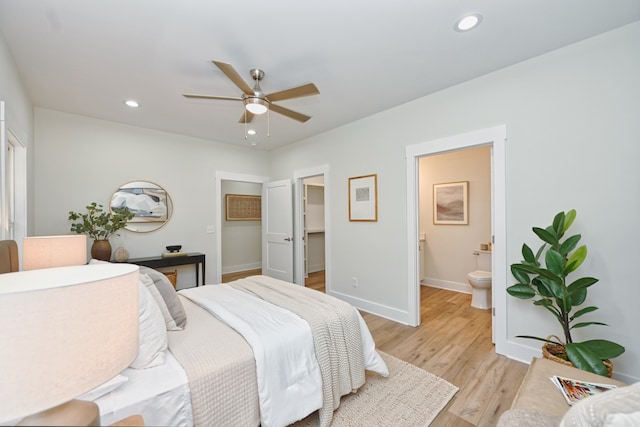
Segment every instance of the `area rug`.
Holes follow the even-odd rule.
[[[389,377],[384,378],[374,373],[367,372],[366,383],[357,393],[342,397],[339,409],[335,411],[331,427],[425,427],[429,425],[457,392],[458,388],[441,378],[388,354],[378,351],[385,361],[390,371]],[[317,412],[292,425],[292,427],[316,427],[318,423]]]

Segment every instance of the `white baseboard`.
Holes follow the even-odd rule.
[[[224,274],[240,272],[249,270],[260,269],[262,268],[262,265],[261,260],[260,262],[244,264],[239,265],[227,266],[222,266],[222,274]]]
[[[311,273],[312,273],[325,270],[325,265],[323,264],[316,264],[314,265],[309,265],[308,268],[308,272]]]
[[[428,286],[436,288],[454,291],[464,293],[471,294],[472,290],[471,286],[467,283],[463,283],[448,281],[426,277],[421,280],[421,286]]]
[[[328,294],[347,302],[358,309],[402,324],[409,325],[409,316],[408,312],[400,310],[387,306],[351,296],[338,292],[327,290]]]

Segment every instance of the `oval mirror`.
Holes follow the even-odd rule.
[[[146,181],[135,181],[124,184],[113,193],[110,204],[110,209],[126,207],[134,213],[134,217],[129,220],[125,229],[129,231],[142,233],[155,231],[161,228],[168,222],[171,217],[173,208],[171,198],[164,188],[152,182]]]

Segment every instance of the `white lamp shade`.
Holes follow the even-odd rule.
[[[130,264],[97,264],[16,272],[0,275],[0,335],[2,342],[0,349],[0,423],[18,419],[56,406],[92,389],[110,379],[130,365],[138,353],[138,267]]]
[[[58,267],[78,265],[83,265],[87,263],[87,239],[86,235],[64,235],[62,236],[48,236],[26,237],[23,240],[23,270],[30,270],[54,267]]]

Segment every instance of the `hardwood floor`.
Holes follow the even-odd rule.
[[[226,283],[246,277],[253,275],[258,275],[262,274],[262,270],[260,269],[256,269],[254,270],[248,270],[244,271],[225,274],[222,275],[222,283]]]
[[[421,325],[416,328],[404,325],[367,313],[362,314],[374,338],[378,349],[413,364],[445,379],[458,387],[459,391],[432,423],[433,427],[444,427],[495,426],[500,415],[509,408],[527,369],[527,365],[496,354],[491,339],[491,311],[472,308],[470,304],[471,295],[422,286],[421,291]],[[324,292],[324,271],[310,274],[305,286]]]
[[[470,304],[471,296],[467,294],[421,286],[421,325],[416,328],[402,325],[367,313],[362,313],[379,349],[424,369],[449,381],[460,389],[448,405],[433,422],[431,426],[495,426],[500,415],[509,408],[527,369],[527,365],[496,354],[491,339],[491,311],[472,308]]]

